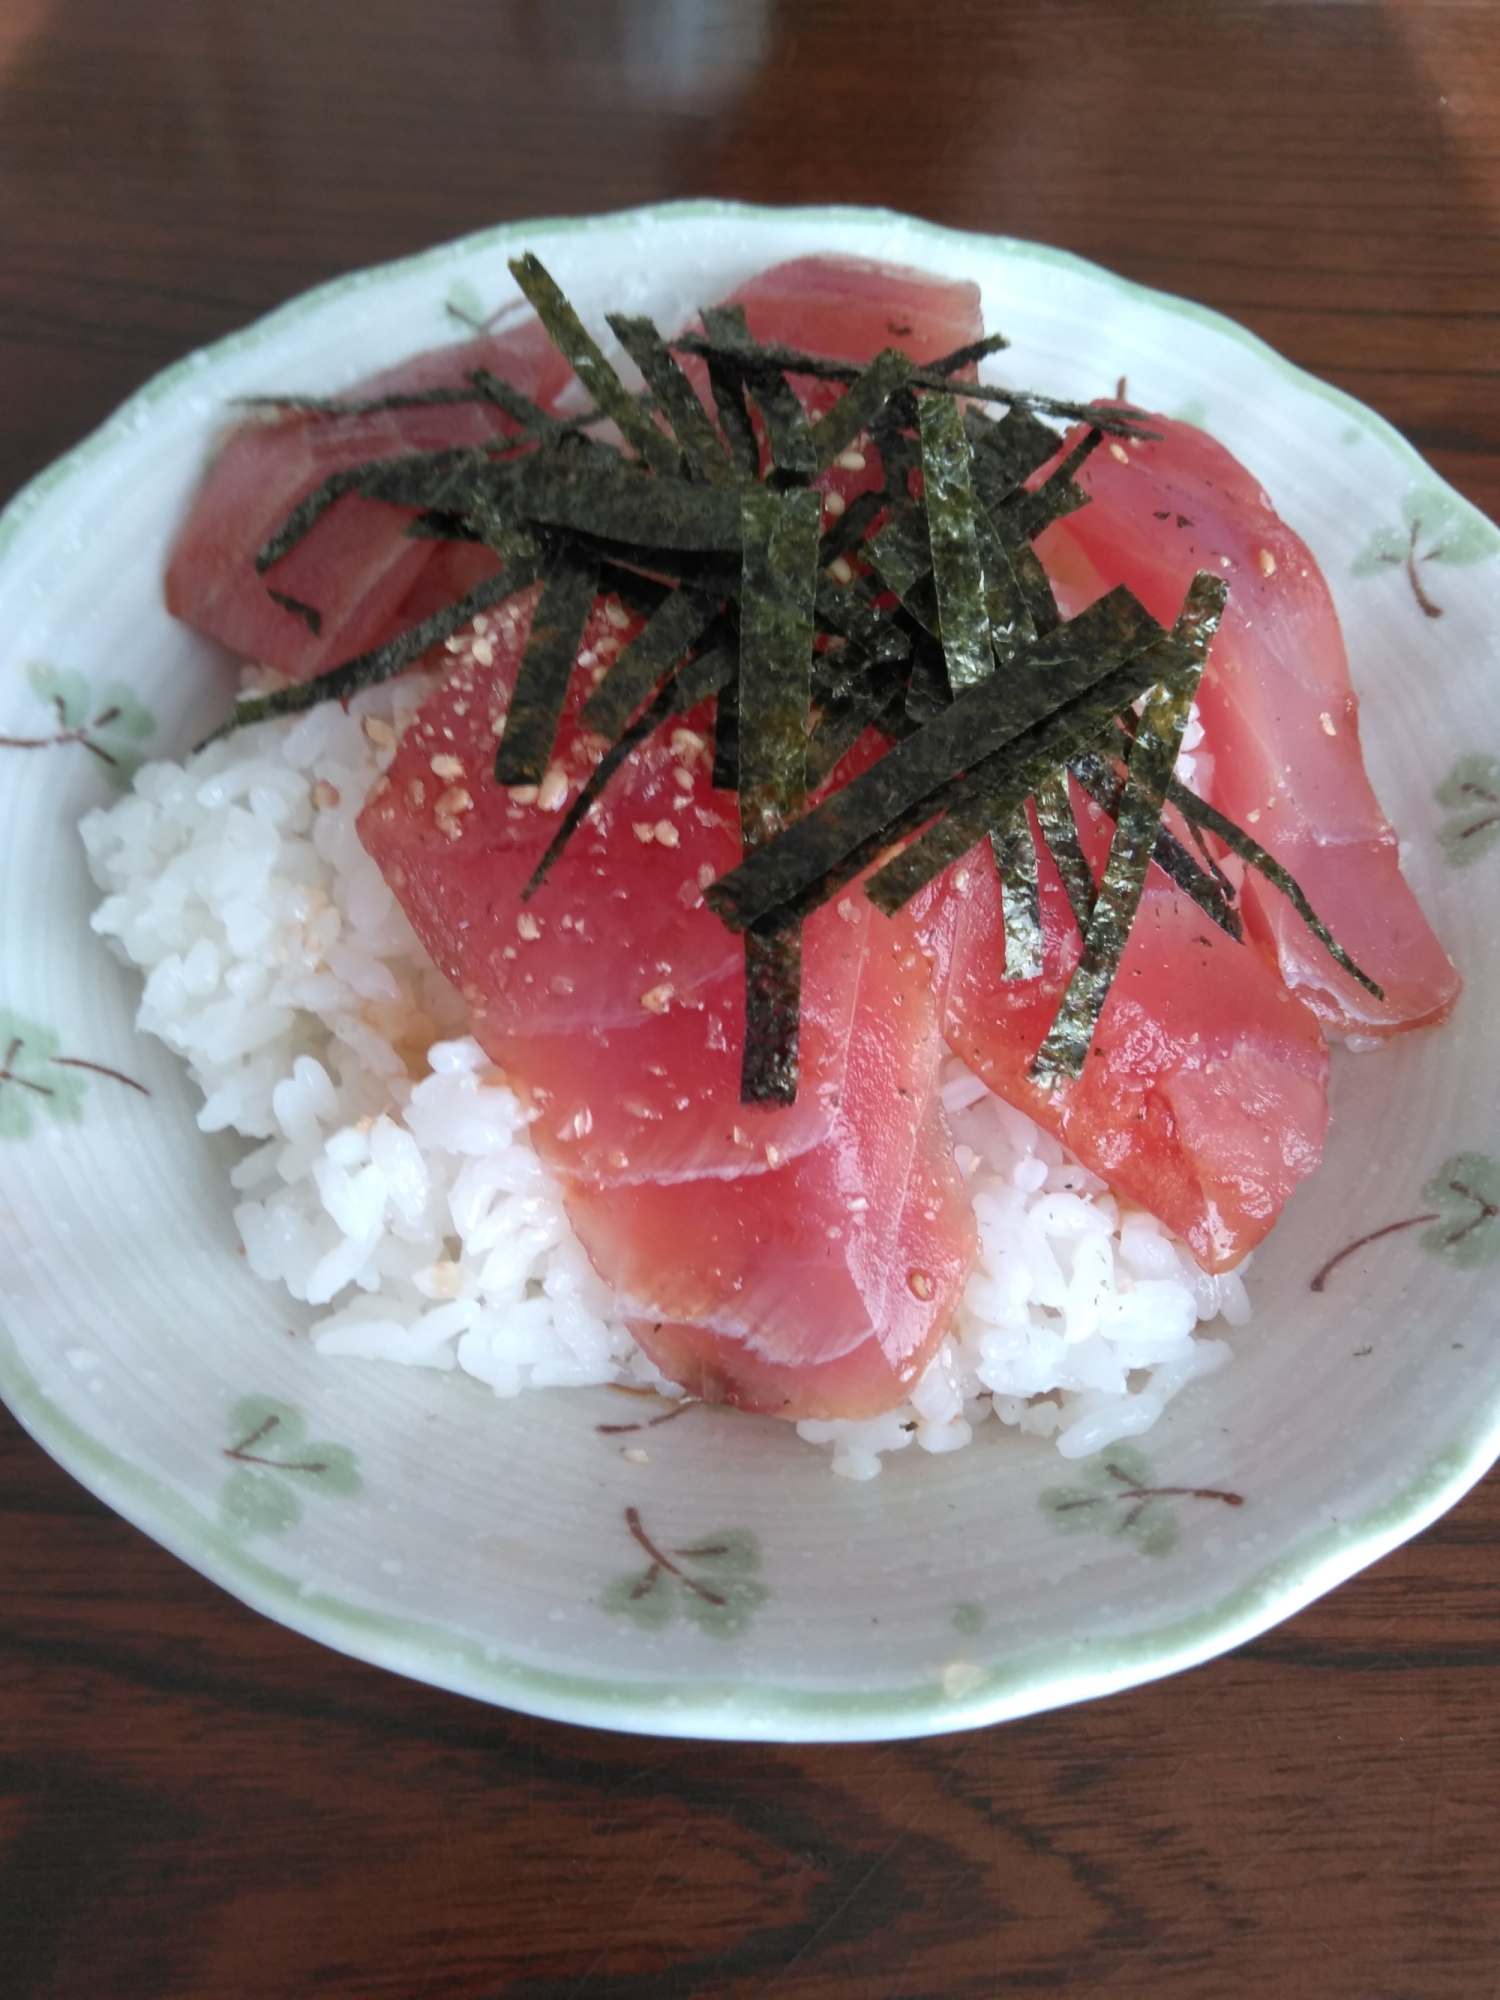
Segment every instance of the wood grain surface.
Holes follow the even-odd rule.
[[[951,1739],[864,1748],[721,1747],[592,1734],[487,1709],[348,1662],[248,1613],[98,1506],[0,1416],[0,1995],[11,2000],[292,2000],[297,1996],[640,2000],[693,1995],[919,2000],[1026,1992],[1190,2000],[1464,2000],[1500,1995],[1500,1490],[1493,1477],[1418,1541],[1263,1639],[1187,1676],[1063,1713]],[[159,367],[318,280],[493,221],[698,194],[891,204],[954,225],[1046,239],[1221,309],[1390,417],[1471,499],[1500,514],[1500,5],[1213,0],[431,0],[0,0],[0,490],[9,494]]]

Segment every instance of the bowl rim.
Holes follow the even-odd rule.
[[[1477,1399],[1448,1445],[1398,1492],[1358,1518],[1322,1528],[1279,1555],[1211,1607],[1143,1633],[1044,1650],[1010,1666],[991,1667],[973,1692],[954,1693],[934,1678],[879,1692],[817,1691],[721,1676],[694,1682],[613,1681],[603,1675],[565,1673],[511,1660],[435,1623],[365,1608],[329,1592],[296,1585],[195,1510],[164,1481],[89,1434],[47,1396],[0,1318],[0,1396],[35,1441],[90,1492],[153,1540],[254,1610],[341,1652],[431,1685],[556,1721],[660,1735],[743,1741],[832,1742],[885,1740],[969,1729],[1120,1691],[1212,1659],[1266,1630],[1422,1531],[1476,1483],[1500,1453],[1500,1385],[1489,1408]],[[1183,317],[1239,344],[1300,394],[1322,399],[1384,446],[1416,478],[1439,485],[1466,517],[1485,519],[1384,419],[1355,398],[1307,373],[1234,320],[1198,303],[1137,283],[1074,253],[1019,238],[953,228],[887,209],[842,205],[777,206],[695,198],[591,215],[528,219],[491,226],[404,257],[336,276],[155,374],[89,435],[25,484],[0,513],[0,562],[44,502],[103,457],[173,390],[346,297],[492,250],[580,234],[701,220],[814,224],[829,232],[887,224],[934,245],[977,244],[1007,261],[1045,266],[1104,286],[1150,310]]]

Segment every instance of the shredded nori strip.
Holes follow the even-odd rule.
[[[715,712],[715,750],[711,781],[713,789],[737,793],[739,784],[739,747],[740,743],[738,666],[736,662],[734,673],[718,694]]]
[[[793,926],[768,930],[753,927],[745,933],[746,1004],[741,1076],[741,1100],[746,1103],[793,1104],[797,1093],[800,1027],[801,929]]]
[[[806,757],[808,793],[818,791],[840,758],[852,747],[867,726],[878,725],[893,701],[904,703],[905,675],[901,661],[868,661],[863,672],[838,688],[822,705],[808,739]]]
[[[661,430],[621,380],[541,262],[530,252],[509,261],[509,269],[557,348],[566,357],[601,413],[613,419],[629,444],[653,470],[667,476],[680,470],[680,450]]]
[[[909,358],[898,349],[885,349],[858,375],[843,396],[811,427],[816,471],[825,472],[843,451],[851,447],[860,434],[870,429],[893,395],[905,387],[914,372]]]
[[[1031,542],[1048,526],[1088,504],[1089,496],[1076,482],[1073,475],[1103,440],[1103,432],[1097,428],[1090,429],[1035,491],[1019,491],[1001,505],[997,524],[1004,539]]]
[[[1035,791],[1035,806],[1041,835],[1057,868],[1081,936],[1086,934],[1092,917],[1096,892],[1094,877],[1083,851],[1063,769],[1057,769]]]
[[[642,632],[621,652],[583,705],[579,721],[611,739],[621,731],[646,697],[698,639],[719,608],[721,601],[685,586],[667,593]]]
[[[276,716],[298,713],[327,700],[339,700],[398,675],[430,649],[534,580],[544,560],[539,549],[530,561],[482,580],[467,594],[389,642],[313,678],[287,686],[269,694],[239,699],[229,719],[195,748],[201,748],[238,729]]]
[[[1181,813],[1184,819],[1221,839],[1230,850],[1286,896],[1308,929],[1316,936],[1340,966],[1377,999],[1384,999],[1384,990],[1349,955],[1318,916],[1294,877],[1259,843],[1174,777],[1167,786],[1167,800]]]
[[[1020,739],[1046,717],[1064,709],[1162,637],[1161,628],[1127,590],[1115,589],[1028,652],[1025,673],[998,674],[960,693],[951,705],[769,844],[710,887],[706,898],[733,929],[744,928],[814,883],[854,849],[961,773]],[[1098,735],[1096,722],[1087,741]]]
[[[819,469],[816,449],[803,406],[778,365],[765,359],[758,345],[749,334],[743,306],[703,307],[700,312],[709,335],[724,353],[726,364],[734,370],[742,387],[752,395],[764,421],[775,470],[801,480],[810,477]]]
[[[1191,898],[1212,921],[1237,943],[1243,940],[1243,921],[1233,901],[1233,886],[1204,850],[1207,867],[1201,866],[1165,824],[1158,833],[1152,860],[1175,885]],[[1087,751],[1068,766],[1083,790],[1112,819],[1117,814],[1124,778],[1098,751]],[[1086,928],[1087,916],[1080,917],[1080,930]],[[1093,885],[1089,876],[1091,914]]]
[[[1158,686],[1148,700],[1128,756],[1126,777],[1109,852],[1079,958],[1056,1016],[1030,1068],[1033,1079],[1047,1087],[1080,1077],[1100,1015],[1122,959],[1147,877],[1169,785],[1197,683],[1228,594],[1224,579],[1200,570],[1194,578],[1171,636],[1194,654],[1194,669]]]
[[[782,494],[763,486],[743,495],[743,573],[738,704],[740,726],[739,803],[742,843],[747,854],[773,838],[802,810],[806,795],[806,764],[821,496],[810,488]],[[774,938],[752,932],[746,939],[747,1006],[740,1095],[745,1102],[789,1103],[795,1100],[801,965],[800,940],[794,931]]]
[[[1038,978],[1044,970],[1043,939],[1041,927],[1037,865],[1038,857],[1025,804],[1012,811],[1001,827],[991,831],[990,842],[1000,881],[1004,917],[1005,953],[1002,977],[1009,982]]]
[[[984,503],[992,509],[999,506],[1057,451],[1062,438],[1026,408],[1012,408],[1002,420],[992,421],[971,410],[964,418],[973,456],[975,487]]]
[[[1034,642],[1040,629],[1053,629],[1058,622],[1053,602],[1051,621],[1039,628],[1015,561],[994,525],[988,510],[981,504],[975,504],[974,519],[983,571],[985,605],[991,650],[997,664],[1004,665],[1020,649]]]
[[[951,398],[924,398],[919,412],[926,517],[938,621],[950,690],[955,693],[980,681],[995,669],[990,642],[985,583],[969,449],[960,413]]]
[[[855,552],[864,539],[868,529],[888,504],[883,488],[872,488],[858,494],[824,531],[820,544],[819,564],[826,568],[841,556],[847,556]]]
[[[865,584],[857,578],[842,586],[823,572],[818,578],[815,602],[815,615],[820,629],[841,634],[860,646],[873,660],[904,659],[910,656],[911,644],[909,633],[875,609]]]
[[[320,636],[322,627],[322,614],[317,608],[283,592],[268,587],[267,594],[279,606],[300,619],[314,636]]]
[[[801,810],[805,800],[805,756],[810,698],[820,496],[808,488],[784,494],[760,486],[742,495],[744,542],[740,634],[739,712],[741,725],[740,812],[743,839],[754,848],[778,834]]]
[[[893,507],[890,519],[878,533],[867,541],[862,552],[867,555],[884,584],[902,601],[906,601],[917,583],[931,571],[932,561],[927,519],[922,505],[907,501]]]
[[[651,475],[617,455],[540,450],[527,456],[468,470],[468,491],[484,498],[505,519],[582,533],[608,543],[661,553],[700,552],[738,556],[740,548],[740,491]]]
[[[607,322],[642,374],[653,397],[674,430],[691,473],[713,484],[726,485],[734,478],[729,455],[684,371],[649,318],[609,313]]]
[[[504,785],[540,784],[552,752],[584,630],[595,598],[599,567],[595,559],[565,547],[557,551],[548,564],[508,708],[504,733],[496,747],[494,781]]]
[[[522,902],[532,898],[569,840],[627,757],[674,713],[685,713],[729,682],[735,670],[734,652],[726,645],[699,656],[670,673],[650,701],[616,739],[587,779],[520,894]]]

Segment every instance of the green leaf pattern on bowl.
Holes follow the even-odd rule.
[[[346,1446],[326,1441],[308,1441],[305,1418],[293,1406],[261,1395],[242,1398],[231,1410],[229,1428],[233,1441],[223,1453],[235,1463],[219,1498],[223,1526],[242,1534],[279,1534],[295,1526],[303,1516],[298,1484],[345,1498],[358,1492],[362,1484],[355,1453]]]

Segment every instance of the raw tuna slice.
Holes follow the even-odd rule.
[[[513,426],[487,405],[442,405],[332,419],[290,415],[242,423],[223,442],[172,555],[165,580],[168,610],[240,654],[300,680],[384,642],[445,600],[423,584],[428,567],[460,568],[473,582],[496,566],[484,550],[450,551],[437,543],[407,538],[408,512],[352,496],[340,500],[309,536],[264,578],[255,571],[253,555],[299,501],[332,472],[364,460],[476,441]],[[534,319],[509,332],[459,343],[420,356],[349,390],[351,399],[461,385],[468,370],[489,367],[546,407],[555,408],[575,379]],[[319,630],[269,595],[268,586],[319,613]]]
[[[1094,503],[1048,530],[1037,544],[1069,615],[1115,584],[1126,583],[1156,616],[1171,619],[1195,570],[1210,568],[1230,581],[1230,602],[1197,701],[1212,767],[1204,794],[1286,865],[1340,943],[1386,991],[1378,1001],[1337,966],[1279,892],[1251,873],[1243,897],[1247,932],[1276,959],[1285,983],[1332,1027],[1360,1036],[1381,1036],[1446,1017],[1461,984],[1400,871],[1396,834],[1381,811],[1364,770],[1353,692],[1339,623],[1326,582],[1306,545],[1279,519],[1251,473],[1200,429],[1152,416],[1162,442],[1117,444],[1093,454],[1080,476]]]
[[[494,744],[535,598],[533,593],[496,615],[419,712],[359,828],[427,948],[469,1001],[476,1035],[534,1108],[533,1142],[562,1180],[569,1212],[598,1270],[625,1296],[637,1336],[665,1370],[698,1393],[788,1417],[871,1414],[899,1400],[947,1325],[971,1261],[974,1222],[935,1095],[942,1047],[927,965],[909,919],[890,924],[856,893],[823,910],[805,927],[801,1089],[792,1108],[745,1107],[738,1102],[744,1001],[743,947],[702,903],[701,885],[740,857],[733,799],[713,792],[704,713],[653,739],[628,761],[529,904],[519,893],[598,755],[598,741],[567,722],[540,796],[501,791],[488,778]],[[616,603],[599,608],[585,634],[572,704],[632,629]]]
[[[1039,843],[1045,973],[1031,980],[1004,981],[1004,932],[998,880],[987,848],[974,849],[912,906],[926,942],[937,958],[945,1034],[956,1051],[995,1091],[1062,1138],[1085,1164],[1177,1231],[1208,1271],[1231,1268],[1267,1233],[1294,1187],[1318,1162],[1328,1120],[1326,1047],[1319,1023],[1256,952],[1226,937],[1154,867],[1080,1080],[1047,1093],[1031,1082],[1028,1072],[1080,955],[1080,938],[1057,870]],[[1097,876],[1109,849],[1110,823],[1074,790],[1081,840]]]

